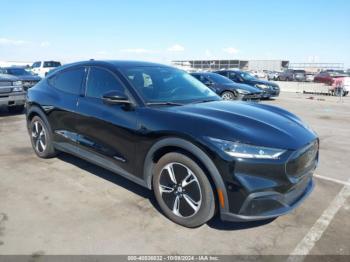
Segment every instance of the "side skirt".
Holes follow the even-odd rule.
[[[69,143],[60,143],[54,142],[53,144],[56,149],[73,155],[82,159],[99,166],[112,172],[122,176],[123,177],[144,187],[148,188],[145,181],[126,171],[111,161],[108,160],[98,155],[81,148],[79,148]]]

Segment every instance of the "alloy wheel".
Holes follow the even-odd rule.
[[[234,100],[234,98],[235,98],[233,93],[231,92],[224,92],[222,95],[222,99],[225,100]]]
[[[45,151],[47,144],[46,132],[44,127],[43,126],[39,121],[35,121],[32,126],[32,131],[31,129],[33,144],[34,146],[36,151],[39,153],[43,153]]]
[[[171,211],[177,216],[186,218],[195,215],[199,210],[201,206],[202,199],[202,195],[200,185],[196,176],[189,168],[182,164],[173,162],[168,164],[162,169],[159,180],[159,190],[162,198],[164,202]]]

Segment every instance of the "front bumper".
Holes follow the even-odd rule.
[[[269,90],[264,90],[263,94],[262,95],[263,98],[265,98],[278,97],[280,93],[280,90],[278,89],[273,89]]]
[[[220,172],[223,177],[226,188],[228,203],[226,208],[220,210],[222,220],[231,221],[251,221],[267,219],[280,216],[290,212],[302,203],[307,196],[312,192],[314,185],[312,175],[318,164],[318,140],[316,140],[299,150],[289,151],[280,160],[265,160],[241,159],[235,160],[228,164],[221,164],[221,168]]]
[[[242,95],[242,100],[247,101],[257,101],[261,99],[262,95],[261,93],[254,93],[250,94]]]
[[[14,92],[10,93],[4,93],[0,94],[0,105],[14,106],[18,106],[26,104],[25,103],[26,97],[25,92]]]
[[[296,188],[285,194],[280,193],[271,191],[272,192],[266,192],[254,193],[249,196],[244,203],[242,207],[242,211],[237,214],[226,212],[221,212],[221,219],[225,221],[237,222],[252,221],[263,220],[273,218],[284,215],[289,213],[300,205],[309,195],[313,191],[314,183],[311,177],[307,180],[306,185],[298,186]],[[259,211],[254,210],[259,208]]]

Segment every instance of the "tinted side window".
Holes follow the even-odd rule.
[[[201,80],[201,76],[199,75],[191,75],[194,77],[198,80]]]
[[[73,94],[79,94],[82,84],[85,72],[85,69],[83,67],[79,68],[73,69],[59,73],[49,79],[49,83],[55,87],[56,88],[62,91]]]
[[[86,96],[91,97],[98,98],[102,98],[103,95],[111,91],[115,91],[124,92],[124,88],[121,84],[112,73],[104,69],[95,67],[91,67],[88,77]]]
[[[229,78],[234,81],[238,81],[238,77],[237,77],[236,73],[232,72],[229,73]]]

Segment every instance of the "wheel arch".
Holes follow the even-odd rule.
[[[213,189],[216,200],[220,199],[219,192],[220,191],[223,197],[224,205],[219,202],[220,211],[224,211],[228,210],[228,199],[225,184],[218,170],[213,162],[209,157],[204,151],[194,144],[186,140],[181,138],[172,137],[168,137],[160,140],[154,144],[148,152],[145,159],[144,166],[144,180],[148,188],[152,190],[152,180],[154,167],[158,160],[167,153],[174,152],[180,152],[190,157],[200,165],[208,175],[208,177],[213,186],[216,186]]]
[[[26,112],[27,124],[27,128],[29,128],[29,124],[31,121],[35,116],[39,116],[47,125],[48,123],[47,118],[44,110],[40,106],[36,104],[32,104],[27,110]]]

